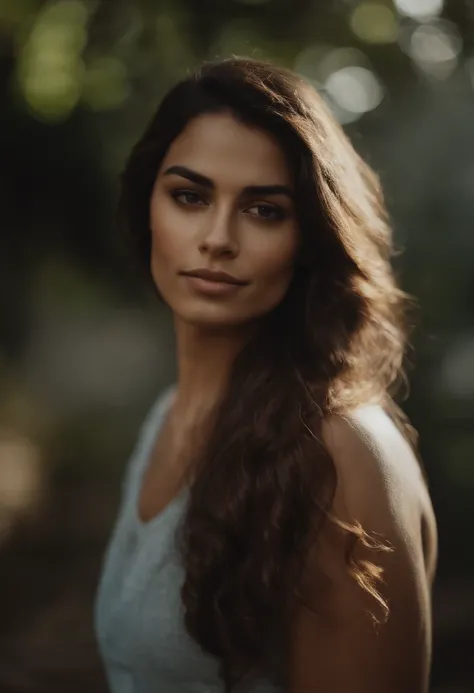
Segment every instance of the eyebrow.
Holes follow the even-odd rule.
[[[184,166],[176,165],[169,168],[165,171],[163,175],[177,175],[208,189],[215,189],[215,184],[210,178],[188,168]],[[276,184],[271,185],[255,185],[247,186],[242,190],[243,195],[286,195],[292,200],[294,196],[290,187],[286,185]]]

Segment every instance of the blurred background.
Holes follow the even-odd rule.
[[[92,603],[102,555],[117,507],[121,475],[144,413],[161,388],[174,380],[173,341],[169,317],[140,277],[124,242],[115,229],[117,178],[125,158],[165,91],[200,60],[237,54],[268,58],[301,72],[321,91],[357,148],[381,176],[401,255],[396,264],[402,286],[416,297],[420,307],[410,362],[411,393],[404,405],[419,433],[439,525],[440,561],[434,596],[434,652],[432,693],[474,692],[474,126],[474,0],[134,0],[0,0],[0,693],[106,692],[92,629]]]

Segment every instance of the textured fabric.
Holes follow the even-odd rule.
[[[180,593],[184,575],[175,544],[175,532],[185,509],[189,491],[186,487],[164,510],[148,522],[143,523],[138,516],[138,504],[142,475],[174,389],[170,389],[157,402],[146,419],[125,473],[120,510],[105,556],[95,607],[95,623],[99,648],[103,659],[111,693],[221,693],[225,690],[218,674],[218,661],[203,651],[185,631]],[[282,693],[280,689],[264,679],[238,686],[236,693]]]

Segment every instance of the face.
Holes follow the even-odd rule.
[[[151,249],[151,271],[158,290],[178,319],[200,326],[237,326],[257,320],[278,305],[286,294],[293,275],[299,236],[293,199],[292,177],[283,152],[277,142],[266,132],[241,123],[228,113],[202,115],[193,119],[171,145],[160,167],[150,201]]]

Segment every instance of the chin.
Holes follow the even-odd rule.
[[[202,311],[191,311],[180,313],[176,312],[175,315],[181,321],[196,327],[209,328],[229,328],[246,325],[256,319],[251,316],[239,316],[233,315],[231,311],[224,312],[210,311],[200,310]]]
[[[268,311],[253,311],[249,305],[246,311],[244,306],[239,306],[240,310],[230,302],[226,303],[197,302],[193,304],[170,306],[175,316],[178,320],[196,327],[209,328],[226,328],[241,327],[252,323],[262,317]]]

